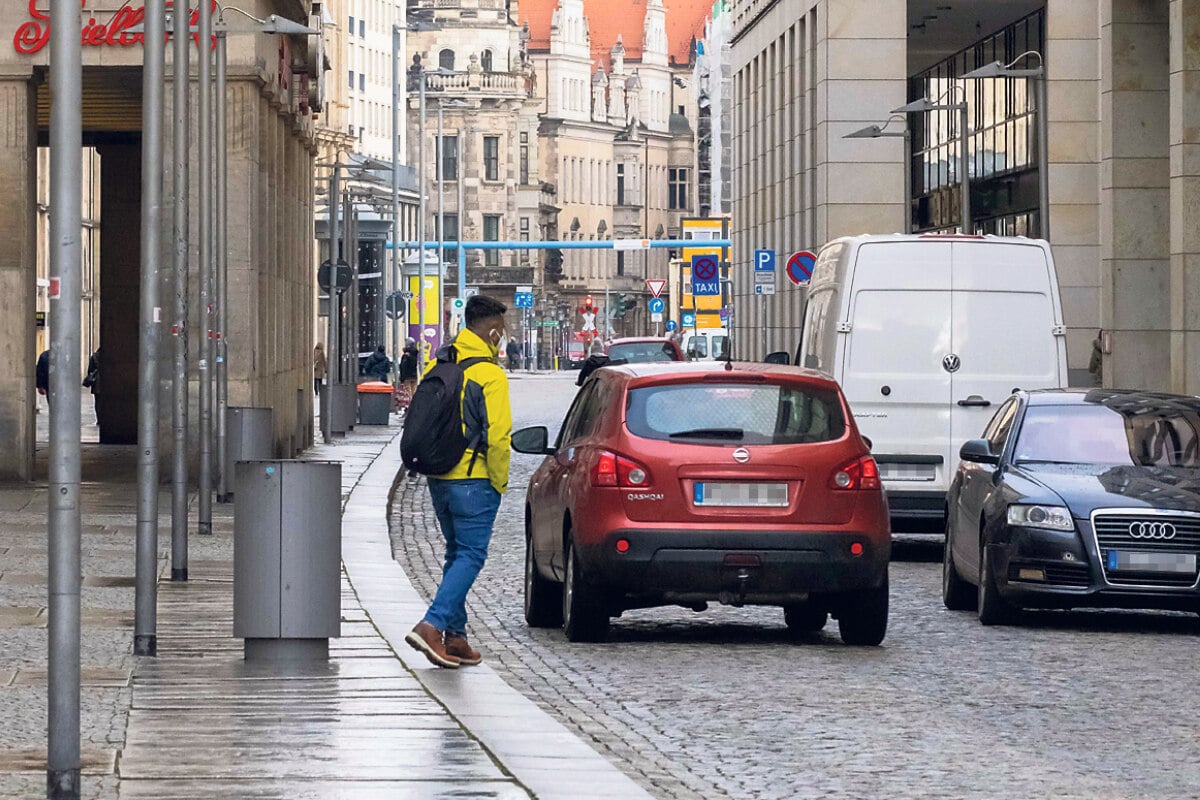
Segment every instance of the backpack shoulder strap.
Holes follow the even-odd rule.
[[[460,369],[465,370],[471,366],[479,363],[490,362],[492,359],[485,357],[472,357],[459,362],[457,362]]]

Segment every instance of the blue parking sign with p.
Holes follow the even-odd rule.
[[[766,272],[774,272],[776,267],[775,254],[775,250],[765,249],[755,250],[755,258],[754,265],[755,271]]]

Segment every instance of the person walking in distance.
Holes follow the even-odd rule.
[[[39,356],[36,365],[36,387],[37,393],[46,397],[48,410],[50,406],[49,383],[50,361],[50,350],[44,350]]]
[[[314,394],[319,397],[323,382],[327,373],[327,360],[322,343],[318,342],[314,348],[313,377],[314,375]]]
[[[383,382],[388,382],[391,369],[391,361],[387,358],[385,347],[381,344],[377,348],[367,359],[364,369],[364,374],[367,378]]]
[[[399,376],[403,386],[411,397],[417,386],[419,353],[414,339],[408,337],[400,359]]]
[[[504,330],[506,306],[492,298],[476,294],[468,300],[465,310],[465,326],[451,343],[440,349],[425,374],[410,409],[413,439],[401,441],[405,464],[419,472],[422,461],[435,464],[438,441],[445,442],[452,437],[424,435],[422,421],[434,419],[433,403],[439,403],[450,412],[454,427],[460,427],[466,447],[449,471],[439,474],[425,472],[432,504],[446,543],[442,580],[424,618],[406,636],[406,641],[438,667],[454,668],[479,664],[483,657],[467,643],[465,599],[485,561],[502,494],[507,490],[510,456],[512,419],[507,376],[497,361]],[[438,387],[444,387],[452,396],[445,397]]]
[[[521,353],[522,349],[520,344],[513,338],[509,338],[506,349],[506,355],[508,370],[511,372],[515,371],[521,359]]]

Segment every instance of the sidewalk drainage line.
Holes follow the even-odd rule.
[[[478,745],[503,775],[511,779],[517,786],[526,791],[533,800],[538,800],[538,795],[504,764],[482,739],[468,728],[421,678],[420,674],[410,667],[391,642],[378,627],[371,612],[363,602],[348,569],[343,561],[342,568],[351,590],[374,630],[400,664],[417,682],[429,698],[444,710],[447,716],[455,722],[469,739]],[[402,467],[397,472],[389,488],[385,508],[385,525],[390,543],[390,523],[393,511],[394,498],[399,485],[407,475],[407,470]],[[383,453],[383,450],[362,474],[365,475]],[[358,487],[357,481],[350,494]],[[403,573],[403,568],[397,564]],[[345,510],[343,503],[343,515]]]

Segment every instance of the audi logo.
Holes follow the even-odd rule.
[[[1129,525],[1128,532],[1131,537],[1137,539],[1170,540],[1176,536],[1176,527],[1170,522],[1134,522]]]

